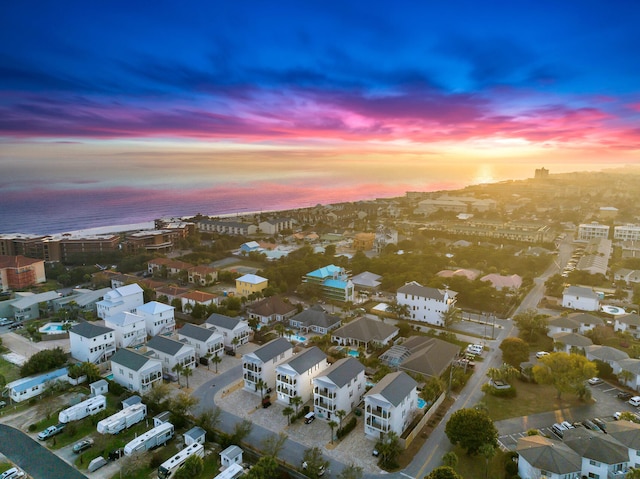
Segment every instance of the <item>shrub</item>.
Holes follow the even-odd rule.
[[[30,424],[28,427],[28,431],[31,432],[32,432],[36,431],[37,427],[37,425],[35,424]]]
[[[347,424],[343,426],[344,427],[338,429],[336,434],[338,439],[340,439],[345,436],[354,429],[357,423],[357,419],[354,417],[352,417]]]

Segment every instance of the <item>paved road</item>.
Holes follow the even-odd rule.
[[[12,427],[0,423],[0,450],[4,455],[35,479],[87,479],[85,475],[80,472],[24,433]]]

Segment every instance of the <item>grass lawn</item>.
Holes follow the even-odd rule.
[[[455,447],[453,450],[458,458],[458,463],[455,468],[456,472],[465,479],[483,479],[487,478],[496,479],[505,479],[505,453],[498,449],[494,457],[489,462],[487,471],[486,460],[483,456],[479,454],[472,456],[467,455],[463,448]]]
[[[549,385],[543,385],[518,381],[515,381],[514,384],[517,390],[517,396],[514,398],[500,398],[489,395],[485,395],[484,402],[488,410],[489,416],[495,421],[516,417],[585,405],[587,403],[579,399],[575,395],[567,393],[563,394],[561,400],[558,400],[556,389]]]
[[[0,357],[0,375],[4,376],[7,383],[9,383],[19,378],[20,376],[20,368],[17,366],[5,360],[4,358]]]

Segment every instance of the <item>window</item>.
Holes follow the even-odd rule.
[[[590,460],[590,465],[592,465],[598,467],[600,466],[600,463],[596,461],[592,460]]]

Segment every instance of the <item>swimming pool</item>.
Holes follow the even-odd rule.
[[[113,380],[114,375],[112,374],[110,374],[106,376],[105,379],[109,380]]]
[[[352,357],[356,358],[359,357],[359,352],[355,350],[351,349],[350,349],[347,354]]]
[[[626,311],[622,308],[614,306],[608,305],[603,305],[601,308],[603,312],[613,315],[617,315],[626,314]]]
[[[418,408],[422,409],[426,407],[426,403],[422,398],[418,398]]]
[[[63,322],[50,322],[39,328],[40,333],[49,335],[54,334],[59,334],[64,332]],[[74,323],[70,323],[73,325]]]
[[[307,338],[303,336],[295,335],[289,335],[288,338],[291,341],[302,342],[306,342],[307,340]]]

